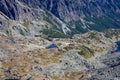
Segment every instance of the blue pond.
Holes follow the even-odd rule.
[[[120,52],[120,41],[117,41],[116,44],[116,46],[117,44],[116,49],[113,50],[108,52],[108,53],[112,53],[110,54],[115,53],[116,53]]]
[[[56,44],[52,44],[50,45],[45,48],[50,49],[57,48],[57,45]]]
[[[117,46],[116,50],[113,52],[120,52],[120,41],[119,41],[115,43],[117,44]]]

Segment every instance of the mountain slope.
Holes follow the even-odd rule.
[[[31,7],[37,8],[41,7],[40,8],[47,10],[66,23],[73,31],[73,33],[85,32],[91,30],[96,30],[100,31],[104,29],[113,28],[119,28],[120,26],[120,20],[119,16],[120,12],[120,7],[119,5],[120,1],[118,0],[83,0],[75,0],[77,1],[69,0],[38,0],[37,1],[31,0],[31,2],[24,0],[19,0]],[[32,5],[31,3],[32,1]],[[111,22],[113,23],[110,23]]]
[[[42,8],[36,9],[38,8],[29,7],[25,4],[17,0],[1,0],[0,11],[1,17],[0,15],[1,19],[1,21],[0,19],[1,24],[0,26],[2,31],[3,31],[10,34],[10,33],[14,35],[20,35],[18,34],[25,36],[27,35],[25,34],[29,34],[26,36],[39,36],[44,33],[45,33],[45,29],[46,30],[48,31],[48,30],[52,31],[52,34],[55,34],[49,37],[66,37],[67,32],[70,32],[70,30],[71,29],[67,28],[66,24],[49,12],[41,9]],[[55,33],[59,34],[59,36],[55,36],[57,35]],[[6,25],[6,30],[3,29],[3,27],[4,29]],[[44,34],[47,35],[51,33],[46,33],[48,34]]]
[[[81,0],[75,0],[77,1],[69,0],[39,0],[33,1],[35,0],[28,1],[30,0],[26,1],[28,0],[20,0],[20,1],[25,3],[31,7],[38,8],[38,7],[46,9],[51,12],[56,16],[63,20],[63,21],[68,22],[75,20],[75,21],[79,19],[80,19],[80,17],[84,18],[85,17],[89,17],[100,16],[111,13],[120,13],[120,8],[119,3],[120,1],[118,0],[83,0],[85,1]]]
[[[57,10],[53,7],[51,11],[51,12],[57,16],[55,12],[56,12],[60,15],[58,17],[63,20],[67,23],[68,23],[70,27],[73,27],[72,29],[73,30],[74,28],[75,33],[84,32],[91,30],[96,30],[100,31],[104,29],[113,28],[119,28],[120,26],[120,15],[119,17],[120,11],[120,6],[118,5],[120,2],[120,1],[114,0],[83,0],[85,1],[81,0],[74,1],[70,0],[60,0],[58,4],[57,11],[54,10]],[[76,26],[74,27],[72,26]]]
[[[1,0],[0,3],[0,14],[4,15],[4,16],[6,19],[17,20],[17,21],[22,20],[24,23],[24,20],[36,21],[37,22],[41,25],[39,22],[44,21],[50,24],[49,28],[53,29],[51,30],[47,29],[47,31],[45,27],[45,31],[51,32],[55,32],[51,34],[55,34],[57,32],[59,32],[61,34],[68,34],[73,35],[73,34],[86,32],[92,30],[102,31],[102,30],[110,28],[119,28],[120,26],[120,1],[118,0],[79,0],[74,1],[72,0],[8,0]],[[52,33],[45,34],[47,35]],[[44,30],[41,31],[44,32]],[[44,24],[46,24],[45,22]]]

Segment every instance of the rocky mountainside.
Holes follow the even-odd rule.
[[[39,8],[37,7],[43,8],[51,12],[56,16],[60,18],[62,20],[66,22],[69,22],[74,20],[75,21],[80,19],[81,18],[89,17],[89,18],[93,17],[97,17],[102,16],[106,14],[114,13],[116,14],[118,13],[119,15],[120,11],[119,0],[83,0],[85,1],[81,0],[75,0],[77,1],[69,0],[48,0],[50,1],[46,0],[34,0],[36,1],[32,0],[30,1],[28,0],[18,0],[23,2],[25,3],[31,7]]]
[[[41,26],[43,24],[39,22],[44,22],[44,27],[45,25],[47,23],[48,27],[52,29],[45,28],[41,30],[41,29],[37,26],[35,26],[39,28],[36,29],[40,29],[38,32],[39,33],[42,31],[45,33],[42,33],[47,35],[50,34],[53,32],[60,34],[63,38],[64,34],[73,34],[78,33],[85,32],[90,30],[94,30],[101,31],[104,29],[113,28],[119,28],[120,26],[120,1],[118,0],[78,0],[38,0],[0,0],[0,17],[3,19],[7,19],[20,21],[21,19],[24,23],[25,20],[31,23],[32,23],[32,21],[38,22]],[[5,26],[6,21],[1,20],[1,23],[2,27],[4,23]],[[38,25],[35,23],[34,23],[34,25]],[[40,34],[35,34],[35,35],[39,35]],[[6,26],[8,27],[7,23]],[[56,38],[56,35],[52,35],[55,36]],[[27,26],[29,24],[28,22]],[[46,32],[47,30],[48,34]],[[3,27],[1,28],[3,29]],[[61,33],[65,33],[63,34]],[[53,34],[55,33],[52,33]]]
[[[62,21],[49,12],[40,8],[39,9],[32,7],[30,7],[22,2],[21,2],[17,0],[1,0],[0,3],[0,29],[1,31],[6,33],[9,34],[16,35],[14,34],[25,36],[27,33],[28,35],[26,36],[41,36],[41,34],[49,35],[47,36],[49,37],[66,37],[65,33],[66,34],[71,31],[70,30],[63,21]],[[60,36],[58,36],[54,33],[56,33]]]
[[[0,33],[0,80],[10,80],[14,79],[21,80],[113,80],[117,79],[119,80],[120,68],[120,52],[116,53],[111,53],[111,49],[115,51],[115,42],[120,39],[120,31],[116,30],[109,30],[111,31],[106,31],[106,33],[93,31],[83,34],[78,34],[73,37],[73,39],[67,38],[55,38],[53,42],[52,42],[40,37],[16,36],[10,37],[2,33]],[[57,45],[57,48],[46,48],[52,43],[54,42],[55,45]]]
[[[120,1],[118,0],[83,0],[85,1],[81,0],[75,0],[77,1],[71,0],[48,0],[50,1],[46,0],[40,0],[40,7],[44,8],[51,12],[52,13],[57,17],[68,24],[68,26],[74,30],[73,33],[85,32],[91,30],[96,30],[100,31],[104,29],[111,28],[119,28],[120,26],[119,22],[120,16],[119,17],[120,11],[120,7],[119,5]],[[33,6],[29,4],[27,4],[30,6]],[[110,23],[111,22],[113,23]]]
[[[0,0],[0,80],[15,80],[13,79],[22,80],[120,80],[120,52],[115,52],[119,46],[116,42],[120,40],[120,30],[114,28],[120,28],[120,0]],[[83,34],[75,34],[78,33],[82,33],[87,32]],[[115,29],[108,29],[113,28]]]

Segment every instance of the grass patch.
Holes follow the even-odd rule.
[[[84,46],[79,46],[79,48],[81,51],[77,53],[80,55],[85,57],[86,58],[91,58],[89,57],[94,56],[94,50],[87,47],[83,45]]]
[[[48,36],[48,37],[55,38],[66,38],[70,37],[61,32],[51,29],[45,29],[41,32],[44,34]]]

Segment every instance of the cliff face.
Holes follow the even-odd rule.
[[[120,1],[118,0],[74,0],[76,1],[72,0],[38,0],[34,1],[34,0],[29,1],[25,0],[18,0],[26,4],[30,7],[39,8],[41,8],[50,12],[58,18],[67,24],[68,27],[72,30],[72,34],[77,33],[90,31],[88,30],[94,30],[101,31],[105,29],[112,28],[119,28],[120,26],[120,15],[119,17],[120,11]]]
[[[24,18],[25,19],[29,19],[33,18],[33,14],[34,16],[33,11],[31,11],[29,7],[25,6],[18,1],[16,0],[0,0],[0,12],[7,16],[8,17],[13,20],[18,20]]]
[[[118,0],[74,0],[76,1],[72,0],[38,0],[34,1],[34,0],[29,1],[25,0],[19,0],[25,3],[30,6],[35,7],[37,8],[38,6],[44,8],[53,13],[53,14],[66,22],[73,21],[71,20],[76,20],[80,19],[80,17],[84,18],[85,17],[92,17],[101,16],[106,14],[115,13],[115,14],[120,13],[120,8],[119,3],[120,1]]]
[[[91,17],[101,16],[107,14],[113,13],[117,14],[120,13],[120,7],[119,5],[120,1],[118,0],[83,0],[85,1],[81,0],[75,0],[77,1],[71,0],[21,0],[17,1],[19,0],[1,0],[0,3],[1,4],[0,7],[1,7],[0,10],[1,11],[5,14],[12,19],[17,19],[19,18],[19,14],[26,13],[30,13],[31,11],[24,6],[22,6],[23,8],[21,9],[21,5],[20,7],[19,1],[21,1],[21,2],[26,4],[27,5],[31,8],[41,8],[45,9],[49,11],[59,18],[66,22],[68,22],[74,20],[79,20],[80,18]]]
[[[94,30],[101,31],[105,29],[112,28],[119,28],[120,26],[120,1],[118,0],[0,0],[0,15],[4,16],[5,18],[9,18],[13,20],[33,20],[46,21],[46,19],[50,21],[58,27],[62,26],[61,28],[62,32],[67,33],[70,28],[72,32],[70,33],[74,34],[77,33],[86,32],[90,30]],[[64,27],[62,25],[64,22],[68,30],[65,31]],[[44,17],[46,16],[50,17],[48,18]]]

